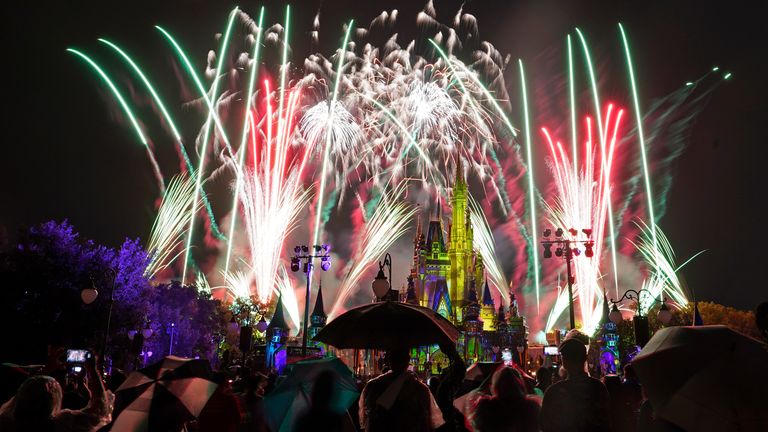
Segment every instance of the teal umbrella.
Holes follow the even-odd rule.
[[[312,390],[317,377],[325,371],[329,371],[336,375],[334,396],[331,404],[331,408],[341,414],[345,412],[357,398],[359,394],[354,376],[351,370],[337,357],[300,361],[287,367],[287,376],[273,391],[265,396],[264,400],[265,414],[267,422],[273,432],[292,432],[296,422],[303,414],[309,410]]]

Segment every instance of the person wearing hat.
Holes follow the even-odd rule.
[[[543,432],[574,431],[590,431],[597,432],[610,430],[610,397],[604,384],[600,381],[589,376],[586,372],[587,349],[583,340],[575,338],[568,338],[560,344],[559,351],[563,367],[567,373],[567,378],[550,386],[546,391],[543,399],[540,417],[540,425]]]

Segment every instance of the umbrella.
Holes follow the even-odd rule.
[[[292,431],[296,422],[301,415],[309,409],[310,405],[312,389],[315,381],[320,374],[329,371],[335,375],[335,391],[334,398],[331,402],[331,408],[340,414],[345,412],[357,398],[359,394],[354,376],[350,369],[337,357],[299,361],[287,367],[287,376],[274,390],[265,396],[264,403],[266,420],[271,430],[275,432]]]
[[[657,415],[687,430],[706,431],[763,431],[768,430],[768,352],[765,344],[723,326],[698,326],[694,327],[669,327],[658,331],[632,362],[648,397]]]
[[[126,380],[116,391],[116,396],[123,408],[117,413],[111,431],[116,432],[126,431],[137,432],[171,431],[180,429],[184,423],[197,417],[213,393],[217,386],[211,379],[210,364],[205,360],[191,359],[169,356],[159,362],[130,374]]]
[[[460,332],[445,318],[431,309],[399,302],[385,301],[365,305],[351,309],[331,321],[313,339],[340,348],[381,349],[406,348],[444,343],[453,346]]]

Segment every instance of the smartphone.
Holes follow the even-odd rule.
[[[68,349],[67,352],[66,361],[68,364],[72,364],[85,363],[91,356],[90,350],[80,349]]]

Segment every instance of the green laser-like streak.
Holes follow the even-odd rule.
[[[197,75],[194,68],[185,52],[171,35],[166,30],[159,26],[155,26],[166,38],[169,41],[184,65],[188,73],[191,77],[209,110],[209,116],[213,121],[220,133],[221,137],[225,144],[231,156],[234,157],[234,155],[226,132],[220,118],[216,112],[213,102],[216,99],[214,94],[209,98],[208,93],[199,77]],[[226,33],[225,39],[228,39],[230,33]],[[214,82],[218,82],[219,76],[217,75]],[[207,120],[206,126],[210,123]]]
[[[205,162],[212,118],[216,116],[214,107],[207,99],[207,95],[188,60],[179,46],[167,32],[158,26],[155,27],[164,33],[181,55],[187,65],[188,69],[209,103],[209,114],[205,124],[203,140],[197,174],[196,188],[192,202],[196,202],[202,191],[202,179],[204,175]],[[238,8],[235,8],[230,14],[225,34],[224,36],[215,78],[212,87],[211,99],[215,101],[219,80],[219,76],[218,72],[222,69],[231,30]],[[182,284],[186,279],[186,275],[190,256],[194,225],[195,216],[195,212],[190,212],[190,220],[185,254]],[[222,134],[226,140],[226,135],[222,128]]]
[[[67,48],[67,51],[71,52],[79,56],[87,62],[101,77],[107,85],[108,85],[134,127],[135,131],[143,145],[148,146],[148,142],[135,117],[122,95],[107,74],[103,71],[99,65],[86,55],[79,51],[72,48]]]
[[[98,41],[108,45],[120,54],[129,64],[140,78],[150,92],[152,96],[166,119],[175,137],[180,144],[182,140],[180,133],[177,128],[164,104],[152,85],[139,66],[133,61],[131,57],[115,44],[103,38],[99,38]],[[182,146],[182,151],[184,154],[185,158],[188,157]]]
[[[567,35],[568,64],[569,72],[569,87],[570,97],[571,119],[572,150],[572,154],[574,174],[574,178],[578,177],[578,155],[576,118],[575,87],[572,50],[571,34]]]
[[[653,244],[655,249],[657,246],[657,237],[655,224],[656,224],[653,196],[647,159],[647,150],[643,128],[643,124],[634,72],[629,45],[625,32],[621,23],[618,23],[624,46],[631,87],[633,102],[637,125],[638,136],[641,149],[641,159],[644,175],[648,209]]]
[[[340,83],[346,50],[350,32],[353,26],[354,20],[350,20],[349,24],[346,31],[343,43],[340,49],[336,78],[334,82],[333,96],[330,103],[329,112],[329,121],[326,130],[325,145],[321,173],[321,181],[318,196],[318,204],[316,208],[316,215],[314,235],[312,244],[316,244],[319,238],[323,196],[325,188],[326,178],[326,173],[330,151],[330,142],[332,135],[332,126],[335,109],[334,108],[338,98]]]
[[[265,8],[261,6],[258,24],[258,32],[252,57],[253,59],[253,67],[251,71],[246,96],[246,105],[240,145],[238,150],[240,152],[238,164],[241,171],[245,159],[248,124],[248,114],[251,108],[252,95],[258,73],[260,49],[262,34],[262,27]],[[229,267],[234,237],[234,230],[236,222],[239,193],[241,185],[241,176],[237,176],[233,198],[231,214],[231,220],[229,232],[226,258],[225,263],[225,274],[229,274]]]
[[[506,115],[494,96],[490,92],[487,88],[474,73],[466,67],[463,63],[455,62],[462,70],[467,75],[476,83],[483,93],[488,99],[514,137],[516,137],[517,133],[508,116]],[[442,50],[441,50],[436,46],[441,54],[446,59],[447,63],[449,61]]]
[[[69,48],[66,50],[77,55],[87,62],[100,76],[109,87],[121,106],[123,110],[133,126],[140,140],[146,149],[156,175],[161,191],[165,189],[161,171],[146,138],[133,113],[129,107],[125,99],[109,77],[98,64],[85,54],[73,48]]]
[[[538,254],[536,251],[536,246],[534,237],[538,231],[536,225],[536,199],[534,185],[534,175],[530,128],[530,123],[526,83],[522,59],[518,59],[519,68],[521,79],[521,85],[523,100],[525,130],[525,134],[528,170],[529,198],[530,205],[531,223],[533,236],[532,237],[531,247],[534,253],[529,254],[533,257],[534,269],[534,280],[536,296],[537,314],[539,313],[540,294],[539,289],[539,267]]]
[[[596,114],[600,137],[602,160],[601,164],[604,172],[611,167],[606,167],[606,155],[605,151],[606,145],[603,134],[602,113],[599,98],[599,92],[591,57],[585,37],[580,30],[577,28],[575,29],[579,36],[583,49],[588,68],[592,89],[593,97],[595,105]],[[607,201],[607,205],[609,228],[609,243],[611,248],[611,252],[614,281],[616,295],[618,296],[618,277],[616,253],[614,219],[612,202],[609,188],[609,195]]]
[[[283,43],[282,62],[281,67],[280,90],[279,107],[278,112],[278,116],[282,115],[283,111],[285,85],[285,81],[287,73],[287,51],[289,34],[290,26],[290,5],[286,5],[285,28]]]
[[[104,43],[111,47],[121,55],[126,60],[143,82],[151,94],[166,120],[174,135],[177,141],[178,146],[191,177],[194,182],[196,178],[196,173],[184,145],[180,134],[171,116],[162,100],[149,80],[138,65],[132,59],[129,55],[116,45],[106,39],[100,38],[99,41]],[[203,204],[210,218],[212,229],[218,233],[218,228],[214,217],[212,207],[207,197],[204,193],[200,198],[202,198]]]
[[[496,99],[474,73],[467,68],[463,63],[455,62],[465,74],[471,77],[491,103],[511,133],[513,137],[517,137],[517,133],[509,118],[498,103]],[[453,63],[447,55],[433,39],[429,39],[430,42],[444,60],[451,70],[463,93],[466,97],[473,109],[477,110],[473,103],[473,99],[471,95],[454,68]],[[499,195],[503,195],[502,202],[502,209],[505,216],[509,213],[506,205],[512,206],[508,202],[508,197],[506,197],[506,189]],[[505,184],[505,180],[500,169],[499,179]],[[504,297],[504,292],[500,293]]]

